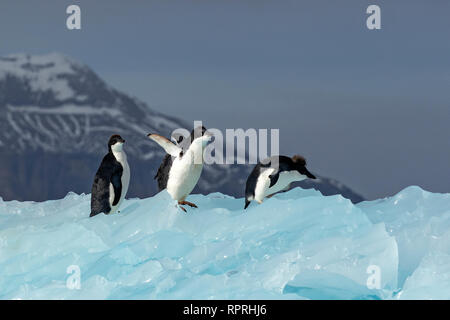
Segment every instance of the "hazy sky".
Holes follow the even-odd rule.
[[[418,185],[430,191],[450,192],[450,0],[420,1],[260,1],[110,1],[18,1],[2,0],[0,4],[0,54],[22,52],[31,53],[62,52],[89,65],[110,84],[145,101],[154,109],[189,120],[203,120],[206,127],[225,128],[280,128],[281,152],[288,155],[299,153],[307,157],[311,171],[338,179],[370,199],[390,195],[409,185]],[[82,12],[82,30],[70,31],[66,29],[66,6],[78,3]],[[366,29],[366,9],[370,3],[381,6],[382,29],[373,31]]]

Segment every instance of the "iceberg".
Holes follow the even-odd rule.
[[[363,202],[358,205],[374,223],[384,222],[390,235],[395,236],[398,245],[399,255],[399,269],[398,273],[399,279],[398,287],[404,289],[399,294],[399,298],[412,299],[450,299],[450,194],[434,194],[423,190],[415,186],[407,188],[393,197],[369,202]]]
[[[340,195],[326,196],[312,189],[305,190],[298,188],[274,196],[260,205],[253,203],[244,211],[244,200],[217,193],[206,195],[192,195],[188,198],[200,208],[181,211],[165,190],[147,199],[129,199],[124,201],[118,214],[90,216],[90,195],[69,193],[65,198],[38,203],[0,200],[0,299],[450,299],[450,194],[435,194],[410,186],[393,197],[354,205]]]

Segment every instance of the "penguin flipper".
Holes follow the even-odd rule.
[[[279,178],[279,172],[275,173],[277,174],[272,174],[269,176],[270,182],[269,188],[270,188],[276,184]]]
[[[174,157],[178,157],[182,149],[166,138],[158,134],[148,134],[148,137],[160,145],[166,152],[167,153]]]
[[[112,175],[111,180],[111,184],[113,185],[114,193],[114,199],[112,205],[115,206],[117,205],[119,201],[121,196],[122,190],[121,174],[120,173],[116,173]]]

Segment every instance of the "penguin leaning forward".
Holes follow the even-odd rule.
[[[106,214],[114,213],[119,207],[126,195],[128,190],[130,179],[130,169],[127,161],[127,157],[123,149],[123,145],[126,141],[119,135],[113,135],[109,138],[108,147],[109,152],[105,155],[96,173],[92,187],[91,202],[91,209],[90,218],[102,212]]]
[[[161,135],[155,134],[148,134],[148,137],[160,145],[167,153],[162,162],[154,178],[157,180],[159,191],[166,189],[172,198],[177,201],[180,208],[186,213],[186,209],[182,205],[198,208],[195,204],[185,200],[187,196],[191,193],[198,181],[202,172],[203,166],[203,152],[206,146],[211,140],[213,135],[202,126],[199,126],[192,131],[189,137],[185,138],[181,137],[176,138],[176,144]]]
[[[273,156],[257,164],[247,179],[245,193],[245,204],[244,209],[247,208],[252,200],[256,200],[258,203],[262,203],[265,197],[270,197],[276,193],[288,189],[291,183],[297,181],[301,181],[307,178],[316,179],[314,175],[307,170],[305,158],[296,154],[295,156],[291,158],[286,156]]]

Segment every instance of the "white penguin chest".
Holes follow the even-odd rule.
[[[283,190],[287,188],[292,182],[304,180],[306,177],[302,175],[296,170],[292,171],[284,171],[280,173],[277,182],[273,186],[269,188],[270,184],[270,180],[269,176],[276,170],[271,168],[261,173],[261,174],[258,178],[257,183],[255,189],[255,201],[262,202],[265,197]]]
[[[191,193],[198,181],[202,172],[203,163],[198,164],[194,163],[193,158],[193,154],[189,152],[182,157],[175,158],[173,162],[170,170],[168,179],[167,184],[167,190],[174,200],[182,200]]]
[[[130,169],[125,152],[121,151],[122,152],[113,152],[113,154],[118,162],[122,165],[123,170],[121,178],[122,188],[122,189],[119,202],[114,207],[113,204],[115,196],[113,185],[110,182],[110,196],[109,200],[111,208],[111,213],[116,210],[124,199],[127,193],[129,185],[130,179]]]

